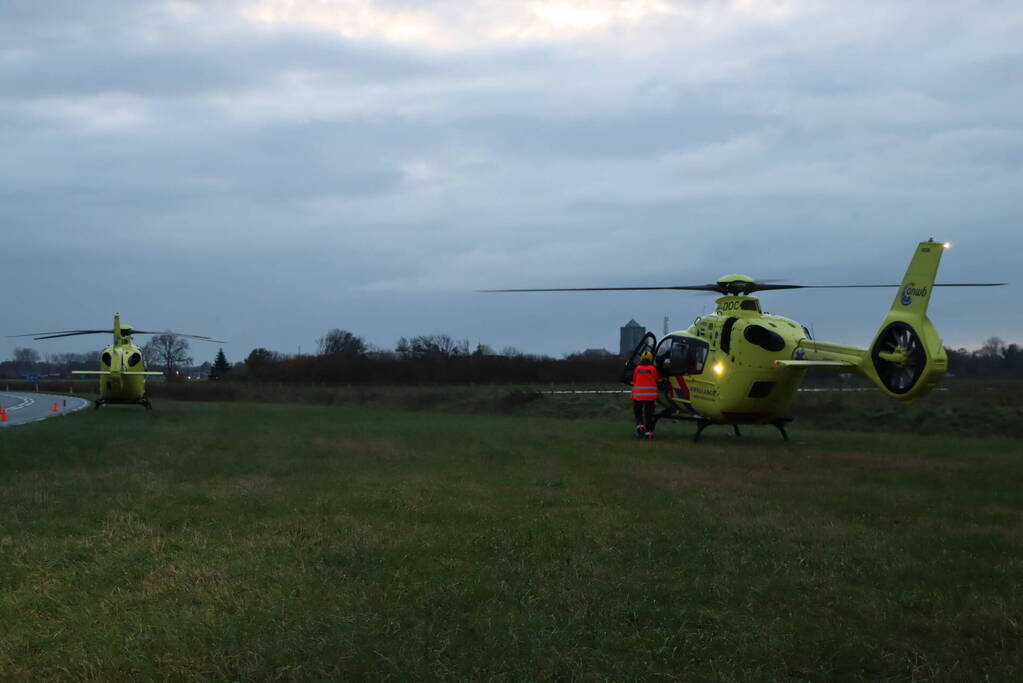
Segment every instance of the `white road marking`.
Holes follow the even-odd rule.
[[[45,413],[41,416],[0,423],[0,427],[7,427],[28,424],[52,417],[81,410],[92,404],[88,400],[73,396],[44,394],[37,394],[33,395],[9,392],[0,392],[0,406],[4,406],[6,413],[12,417],[11,412],[33,407],[39,398],[45,397],[47,401],[53,399],[55,404],[63,403],[63,409],[58,407],[58,411]],[[11,400],[20,400],[19,404],[8,407],[4,404]]]
[[[34,399],[25,395],[0,393],[0,396],[14,397],[14,398],[23,400],[20,404],[6,408],[6,411],[18,410],[34,404]],[[0,405],[2,405],[1,401]]]

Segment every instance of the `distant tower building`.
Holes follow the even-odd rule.
[[[624,326],[620,328],[620,356],[624,357],[628,357],[643,338],[647,330],[633,319]]]

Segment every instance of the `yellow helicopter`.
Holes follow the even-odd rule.
[[[37,340],[92,334],[113,334],[113,343],[101,352],[99,370],[71,371],[74,375],[100,375],[100,398],[95,401],[95,409],[107,404],[140,404],[150,411],[153,407],[146,394],[145,376],[161,376],[162,372],[146,371],[142,350],[133,342],[133,336],[140,334],[172,334],[179,337],[219,343],[224,342],[205,336],[154,331],[136,330],[127,324],[122,324],[119,315],[115,313],[112,330],[76,330],[12,335],[16,337],[32,337]]]
[[[649,332],[634,351],[624,370],[628,379],[642,352],[651,351],[662,379],[656,417],[696,422],[695,442],[708,424],[730,424],[738,437],[740,424],[771,424],[788,440],[785,424],[791,421],[790,406],[807,371],[812,368],[865,375],[890,397],[909,403],[932,391],[947,370],[947,356],[938,333],[925,313],[934,287],[973,287],[1000,286],[1006,283],[934,284],[941,255],[951,245],[930,240],[919,244],[900,285],[794,285],[761,283],[741,274],[726,275],[713,284],[687,286],[566,288],[482,290],[489,292],[675,290],[720,292],[715,313],[698,317],[687,330],[672,332],[659,341]],[[790,319],[763,313],[758,298],[750,295],[758,291],[812,288],[867,288],[871,287],[898,287],[894,302],[869,347],[865,349],[814,340],[806,327]]]

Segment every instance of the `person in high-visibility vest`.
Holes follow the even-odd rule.
[[[653,364],[653,354],[649,351],[644,351],[640,356],[640,363],[635,367],[633,372],[631,396],[633,401],[634,414],[636,422],[636,438],[652,439],[654,424],[654,409],[656,400],[658,396],[658,385],[661,378],[657,369]]]

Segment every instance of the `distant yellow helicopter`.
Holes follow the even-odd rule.
[[[739,424],[772,424],[788,439],[785,424],[792,420],[789,408],[808,369],[815,368],[866,375],[888,396],[909,403],[931,391],[947,370],[947,357],[942,342],[926,313],[933,287],[995,287],[1006,283],[934,284],[941,255],[951,245],[930,240],[919,244],[900,285],[793,285],[760,283],[740,274],[726,275],[713,284],[688,286],[567,288],[483,290],[489,292],[677,290],[710,291],[722,293],[714,313],[698,317],[687,330],[672,332],[659,341],[649,332],[634,351],[625,368],[628,378],[643,351],[653,351],[655,364],[666,381],[662,382],[658,417],[696,422],[695,442],[709,424],[729,424],[739,436]],[[899,287],[896,296],[870,347],[865,349],[814,340],[806,327],[790,319],[763,313],[758,298],[749,295],[758,291],[811,288],[867,288],[871,287]]]
[[[32,337],[37,340],[92,334],[113,334],[113,343],[104,349],[100,357],[100,370],[72,371],[72,375],[100,375],[100,398],[95,401],[95,409],[107,404],[139,404],[151,411],[152,406],[145,392],[145,376],[161,376],[163,372],[145,371],[142,350],[134,344],[133,335],[144,334],[172,334],[179,337],[219,343],[224,342],[205,336],[154,331],[135,330],[129,325],[121,323],[119,314],[115,314],[112,330],[80,330],[34,333],[12,336],[19,337]]]

